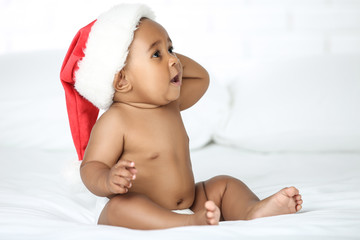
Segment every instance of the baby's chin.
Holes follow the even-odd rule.
[[[178,100],[180,96],[180,90],[179,93],[173,96],[167,98],[168,102],[167,104],[169,104],[170,103]]]

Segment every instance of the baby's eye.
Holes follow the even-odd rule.
[[[173,54],[173,50],[174,48],[172,46],[168,48],[170,49],[168,50],[170,54]]]
[[[156,58],[160,57],[160,53],[161,52],[157,51],[151,56],[154,58]]]

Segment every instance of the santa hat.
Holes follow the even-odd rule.
[[[79,159],[82,160],[90,136],[91,130],[98,117],[99,109],[108,109],[112,103],[114,94],[113,81],[115,76],[124,66],[133,37],[141,18],[145,17],[153,20],[155,17],[151,9],[144,5],[138,4],[120,4],[101,14],[96,20],[79,30],[72,42],[66,55],[61,69],[60,78],[65,91],[67,109],[70,125],[72,135]]]

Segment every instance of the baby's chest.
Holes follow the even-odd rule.
[[[166,153],[171,154],[177,154],[178,152],[187,151],[189,142],[187,134],[180,116],[169,115],[171,116],[158,116],[154,117],[145,115],[143,119],[138,119],[132,123],[135,125],[130,129],[125,136],[125,150],[136,151],[137,153],[144,152],[151,155],[157,155],[156,153],[162,154]]]

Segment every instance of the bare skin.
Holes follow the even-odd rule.
[[[199,100],[205,92],[209,83],[209,77],[205,69],[193,60],[172,51],[172,43],[165,29],[154,21],[143,19],[135,33],[134,39],[131,45],[126,65],[115,77],[114,82],[115,93],[113,105],[102,115],[93,128],[81,167],[81,177],[88,189],[96,195],[110,198],[99,218],[99,224],[119,226],[137,229],[158,229],[189,225],[216,225],[222,220],[242,220],[275,215],[294,213],[301,209],[302,200],[298,190],[293,187],[284,189],[261,201],[246,185],[239,180],[228,176],[217,176],[206,181],[195,184],[190,159],[189,140],[181,118],[180,111],[189,108]],[[174,214],[171,210],[188,208],[194,211],[193,215]]]

